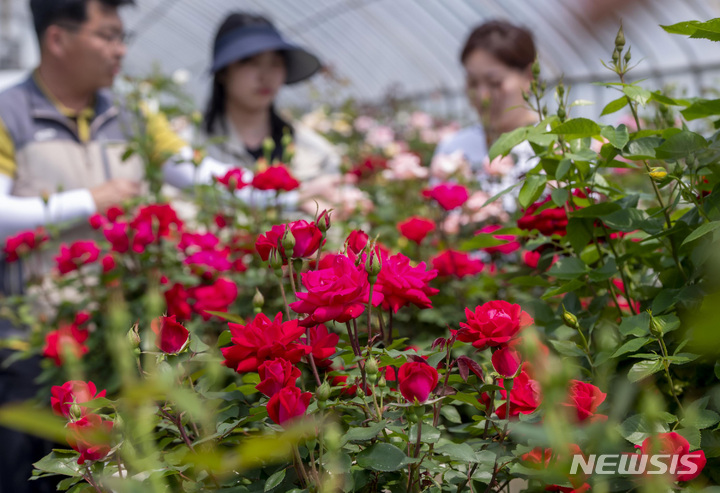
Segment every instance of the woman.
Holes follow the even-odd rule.
[[[204,128],[206,135],[217,142],[209,147],[208,154],[217,160],[254,170],[257,159],[267,154],[262,143],[273,140],[271,159],[282,161],[290,150],[293,156],[289,166],[291,172],[301,183],[298,198],[300,207],[307,212],[315,212],[314,199],[323,207],[336,202],[338,191],[340,158],[328,142],[310,129],[295,123],[291,124],[279,116],[273,103],[282,85],[303,81],[316,73],[321,67],[318,58],[298,46],[286,41],[269,21],[263,17],[242,13],[233,13],[226,18],[218,29],[213,46],[213,83],[212,94],[205,113]]]
[[[523,98],[523,93],[529,90],[532,79],[531,67],[537,55],[531,33],[527,30],[504,21],[495,20],[485,23],[475,28],[468,37],[462,50],[460,59],[465,71],[468,98],[478,114],[482,123],[465,128],[443,140],[438,146],[434,155],[446,155],[461,151],[475,172],[483,192],[491,196],[517,183],[520,177],[536,164],[532,150],[526,141],[511,152],[512,159],[498,159],[490,163],[487,157],[487,150],[502,134],[520,127],[537,123],[539,117],[527,105]],[[515,210],[514,197],[507,195],[503,199],[504,208],[509,211]]]

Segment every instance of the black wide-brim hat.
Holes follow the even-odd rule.
[[[302,48],[283,39],[279,32],[272,25],[251,25],[237,28],[223,35],[215,44],[213,51],[213,63],[210,72],[215,73],[233,63],[267,51],[278,51],[283,53],[285,57],[287,73],[286,84],[292,84],[306,79],[313,75],[322,67],[318,58]]]

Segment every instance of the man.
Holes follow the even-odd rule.
[[[111,86],[126,52],[123,24],[118,14],[118,6],[134,3],[130,0],[31,0],[30,4],[40,47],[40,64],[30,77],[0,95],[0,239],[21,230],[52,222],[61,223],[77,221],[140,193],[143,170],[140,160],[122,161],[120,157],[127,139],[126,134],[133,117],[132,113],[116,106],[107,88]],[[52,485],[38,481],[28,482],[33,463],[49,452],[49,445],[37,439],[6,429],[0,429],[0,493],[55,491]],[[25,360],[0,371],[0,400],[4,403],[32,398],[36,390],[33,380],[39,371],[35,360]],[[83,224],[63,231],[62,240],[67,241],[87,232]],[[165,142],[166,150],[175,151],[183,144],[176,138],[159,135],[157,140]],[[18,331],[6,326],[0,335],[4,339]],[[0,293],[10,294],[6,283],[0,277]],[[0,359],[4,362],[11,352],[3,350]],[[14,282],[15,290],[23,283]],[[0,269],[10,276],[10,269]]]

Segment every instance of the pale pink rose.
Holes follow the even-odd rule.
[[[384,147],[383,150],[384,154],[390,158],[394,157],[402,153],[408,152],[410,146],[404,141],[393,141]]]
[[[354,126],[357,131],[362,133],[366,133],[370,131],[374,127],[378,124],[375,119],[365,115],[363,115],[356,118],[354,122]]]
[[[388,161],[388,165],[387,169],[383,171],[383,175],[387,180],[392,180],[425,179],[429,173],[428,168],[422,166],[420,157],[414,154],[408,153],[400,153],[392,159]]]
[[[416,111],[411,114],[410,119],[410,125],[417,129],[430,129],[433,125],[433,121],[432,117],[428,114],[420,111]]]
[[[509,221],[509,214],[503,209],[502,200],[499,199],[483,207],[483,204],[491,197],[487,193],[480,191],[475,191],[469,198],[464,207],[468,212],[468,222],[483,222],[489,219],[496,219],[502,223]]]
[[[371,212],[374,206],[372,202],[368,197],[366,193],[354,187],[344,187],[340,196],[340,203],[335,207],[339,208],[338,215],[339,217],[346,218],[350,217],[354,214],[359,214],[364,216]]]
[[[377,147],[381,148],[386,146],[394,141],[395,135],[393,131],[390,127],[386,126],[376,126],[369,130],[366,137],[366,142],[373,147]]]
[[[430,144],[436,144],[440,141],[440,137],[437,131],[430,129],[421,129],[419,133],[419,137],[422,142]]]
[[[498,156],[491,161],[486,157],[483,161],[482,165],[485,172],[492,176],[504,176],[510,173],[513,169],[515,165],[514,159],[509,155],[505,156]]]
[[[441,223],[440,227],[444,232],[446,234],[453,235],[458,234],[462,225],[466,223],[468,217],[463,214],[457,212],[448,214],[444,221]]]
[[[459,176],[469,179],[471,174],[469,162],[465,158],[462,150],[458,150],[450,154],[441,154],[434,157],[430,166],[430,172],[431,176],[445,182],[450,177],[456,174]]]

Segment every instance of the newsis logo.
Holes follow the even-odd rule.
[[[684,475],[692,475],[698,472],[698,465],[691,460],[702,455],[698,452],[681,455],[659,454],[650,455],[644,454],[604,454],[600,455],[592,454],[586,457],[578,454],[573,455],[570,474],[574,475],[581,471],[585,474],[609,475],[613,474],[626,475],[661,474]]]

